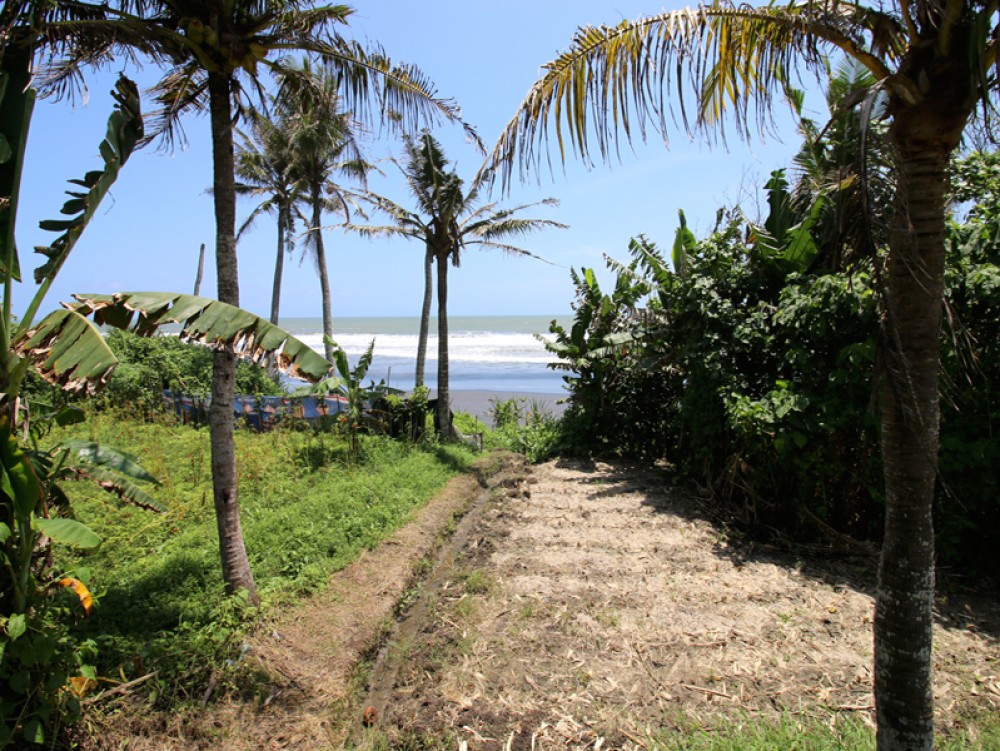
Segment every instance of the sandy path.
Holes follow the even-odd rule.
[[[817,561],[792,557],[771,548],[731,545],[698,512],[691,499],[672,492],[654,473],[612,465],[565,462],[536,467],[529,483],[493,500],[474,538],[438,591],[430,592],[432,621],[396,647],[403,654],[391,699],[380,708],[379,730],[409,748],[423,740],[455,749],[464,740],[470,749],[623,748],[644,746],[653,732],[722,715],[804,713],[833,724],[846,713],[870,720],[872,592],[864,585],[873,577],[872,562],[826,556]],[[938,703],[945,723],[958,709],[1000,707],[997,610],[958,609],[966,615],[937,629],[935,650]]]

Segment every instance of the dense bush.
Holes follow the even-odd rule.
[[[832,269],[821,240],[812,239],[806,220],[773,222],[787,202],[779,174],[768,183],[771,215],[762,227],[732,215],[700,243],[681,225],[671,263],[644,237],[632,242],[628,265],[608,261],[617,278],[612,293],[602,292],[591,269],[572,274],[577,288],[573,326],[568,330],[554,324],[549,349],[559,356],[573,400],[564,425],[577,448],[671,462],[681,474],[711,491],[727,512],[746,525],[781,529],[801,537],[842,532],[861,539],[879,539],[883,499],[876,399],[878,386],[878,257],[854,257],[849,266]],[[976,157],[959,165],[957,200],[974,202],[964,222],[951,226],[946,325],[942,341],[943,387],[937,527],[941,562],[997,571],[996,558],[989,555],[990,532],[1000,524],[1000,441],[996,440],[1000,401],[994,385],[1000,376],[1000,328],[995,313],[1000,307],[1000,169],[995,158]],[[781,223],[786,228],[783,236],[770,230]]]
[[[120,362],[105,389],[88,403],[99,409],[113,407],[135,416],[148,417],[160,408],[163,388],[198,395],[208,395],[211,389],[212,350],[205,346],[183,342],[177,336],[163,335],[144,337],[118,330],[111,330],[106,337],[107,343]],[[237,367],[236,394],[266,395],[283,394],[285,390],[278,379],[259,366],[241,360]],[[51,404],[62,404],[75,398],[71,395],[49,386],[30,373],[25,387],[29,398]]]

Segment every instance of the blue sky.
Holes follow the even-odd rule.
[[[603,267],[603,253],[624,259],[629,238],[640,233],[669,248],[681,208],[699,236],[712,227],[717,207],[741,202],[751,216],[756,210],[755,188],[771,170],[787,164],[799,141],[791,118],[779,118],[777,137],[746,145],[730,140],[729,150],[689,141],[683,132],[672,133],[668,150],[655,134],[651,143],[623,149],[620,163],[588,169],[576,162],[514,187],[503,203],[527,203],[554,196],[562,203],[557,209],[540,207],[531,214],[571,225],[569,230],[550,229],[525,239],[521,244],[553,265],[472,249],[449,275],[449,310],[453,315],[566,314],[573,294],[568,267]],[[439,94],[456,100],[490,148],[538,75],[539,67],[566,48],[579,25],[608,23],[658,12],[661,6],[630,0],[611,3],[594,0],[436,0],[432,4],[384,0],[359,4],[345,35],[381,43],[392,58],[419,66],[435,83]],[[149,148],[134,155],[49,293],[43,313],[74,293],[132,290],[192,291],[200,243],[210,249],[201,294],[215,295],[212,202],[205,189],[212,183],[208,118],[192,116],[185,123],[188,145],[169,154]],[[39,220],[57,217],[67,180],[98,166],[97,147],[112,105],[108,94],[115,74],[91,75],[89,102],[39,102],[32,127],[17,231],[23,268],[38,265],[28,249],[51,238],[36,228]],[[335,317],[418,315],[422,289],[422,250],[416,243],[398,239],[366,240],[332,228],[326,232]],[[268,314],[275,252],[275,226],[266,217],[239,243],[241,305],[261,315]],[[282,317],[320,316],[319,285],[311,259],[300,263],[298,253],[286,265],[282,304]],[[482,161],[457,126],[442,125],[434,131],[461,174],[470,180]],[[370,188],[406,205],[409,197],[390,164],[387,178],[373,180]],[[383,159],[398,152],[398,141],[373,136],[367,145],[370,159]],[[15,311],[23,310],[33,289],[24,284],[15,294]],[[132,73],[142,85],[155,81],[155,68]],[[251,204],[241,203],[241,220]]]

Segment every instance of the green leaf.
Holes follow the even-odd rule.
[[[100,544],[100,538],[90,529],[76,520],[65,518],[55,518],[49,519],[37,517],[33,521],[33,525],[38,531],[56,541],[70,546],[85,549],[94,549]]]
[[[105,162],[103,171],[90,171],[82,182],[90,189],[85,197],[75,197],[66,202],[61,211],[67,215],[73,215],[73,219],[64,221],[48,220],[39,223],[43,230],[63,233],[47,247],[37,248],[36,251],[47,257],[47,261],[35,270],[35,280],[39,283],[56,275],[81,235],[84,228],[96,212],[143,133],[143,126],[138,89],[135,84],[124,76],[120,76],[112,93],[116,101],[115,110],[109,118],[105,139],[100,145],[99,150]],[[77,185],[82,181],[72,181]]]
[[[12,537],[13,533],[10,527],[4,522],[0,522],[0,544],[4,543]]]
[[[10,432],[6,417],[0,419],[0,487],[14,503],[15,514],[19,517],[26,518],[34,510],[41,498],[41,485],[27,457],[21,449],[16,439]]]
[[[690,257],[695,251],[697,244],[697,239],[694,234],[687,226],[685,214],[679,209],[679,226],[676,231],[672,254],[672,262],[674,270],[679,276],[686,278],[690,272]]]
[[[30,743],[41,745],[45,742],[44,728],[41,722],[37,719],[33,718],[24,724],[23,737]]]
[[[114,470],[131,478],[157,484],[158,480],[151,474],[139,465],[136,458],[132,455],[100,443],[78,439],[68,439],[59,443],[57,447],[68,450],[77,461],[98,467],[102,467]]]
[[[91,680],[97,680],[97,676],[95,667],[91,665],[80,665],[80,675]]]
[[[365,352],[360,358],[354,374],[354,380],[359,383],[364,379],[371,364],[373,357],[373,352],[375,344],[375,339],[373,339]]]
[[[330,345],[333,349],[336,368],[341,378],[349,385],[351,381],[351,376],[348,358],[343,349],[330,337],[324,334],[324,343]]]
[[[276,363],[279,369],[303,380],[316,381],[327,375],[331,365],[306,344],[268,321],[237,307],[203,297],[163,292],[123,292],[112,295],[100,294],[75,294],[76,302],[66,306],[84,316],[93,315],[95,323],[132,331],[143,336],[153,335],[163,324],[176,323],[181,324],[181,339],[216,346],[224,344],[233,345],[237,356],[262,364],[270,353],[277,352]]]
[[[6,629],[11,641],[15,641],[26,632],[27,628],[26,623],[26,616],[22,613],[15,613],[8,618]]]
[[[107,492],[115,494],[124,502],[155,512],[165,512],[166,508],[136,484],[118,475],[95,466],[96,467],[81,467],[77,468],[87,476],[96,481],[101,488]]]
[[[53,417],[57,425],[64,427],[84,422],[86,418],[86,414],[81,408],[68,405],[60,408]]]
[[[74,310],[57,310],[49,314],[33,329],[26,332],[13,343],[13,349],[20,356],[30,360],[41,377],[47,381],[66,390],[93,393],[110,379],[111,374],[118,362],[98,329],[91,322]]]

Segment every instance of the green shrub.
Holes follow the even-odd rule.
[[[186,343],[174,336],[166,335],[143,337],[114,329],[106,335],[108,344],[120,362],[106,388],[95,403],[102,408],[115,408],[137,416],[147,417],[160,409],[163,389],[190,394],[205,395],[211,392],[212,364],[212,350],[205,346]],[[269,375],[264,368],[247,362],[239,362],[237,368],[236,393],[258,395],[263,394],[272,395],[285,393],[280,381]]]
[[[874,271],[880,260],[857,258],[842,269],[822,254],[792,255],[763,230],[738,216],[720,224],[702,242],[680,232],[672,265],[645,237],[630,243],[630,263],[607,262],[616,277],[612,291],[602,290],[592,270],[572,273],[577,290],[572,327],[552,326],[548,347],[559,359],[572,400],[561,426],[561,451],[616,453],[649,461],[666,460],[682,475],[713,491],[719,511],[750,528],[782,530],[804,540],[827,535],[831,529],[861,539],[879,539],[884,511],[879,429],[876,411],[879,316]],[[1000,560],[992,552],[992,531],[1000,526],[1000,443],[996,439],[1000,416],[1000,321],[1000,224],[1000,156],[959,164],[961,199],[975,201],[965,222],[951,224],[946,273],[948,313],[942,339],[940,482],[934,510],[940,563],[1000,576]],[[771,210],[780,211],[782,182],[771,180]]]

